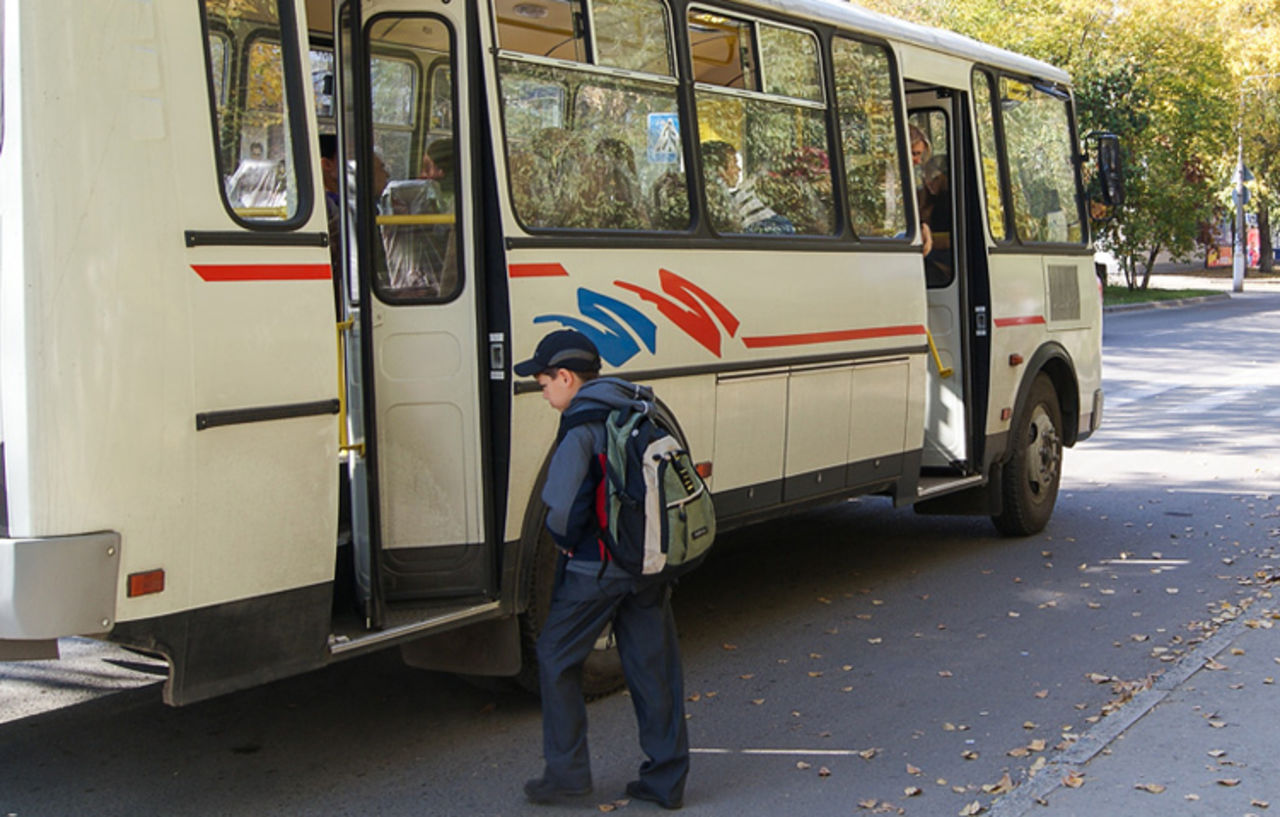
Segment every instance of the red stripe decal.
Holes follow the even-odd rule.
[[[258,265],[191,265],[193,270],[205,281],[212,282],[268,281],[329,280],[333,277],[329,264],[260,264]]]
[[[1041,324],[1047,323],[1042,315],[1033,315],[1031,316],[1025,316],[1009,318],[997,318],[994,322],[996,327],[1002,327]]]
[[[743,342],[747,348],[766,348],[840,342],[854,340],[912,335],[926,335],[925,327],[921,325],[904,325],[899,326],[817,332],[770,336],[744,337]]]
[[[560,263],[526,263],[524,264],[513,264],[509,266],[509,277],[513,278],[534,277],[568,277],[568,272]]]

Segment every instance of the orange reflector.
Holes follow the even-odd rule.
[[[1001,420],[1006,421],[1010,419],[1012,413],[1010,408],[1004,408],[1001,412]]]
[[[711,461],[705,461],[695,464],[695,469],[699,476],[706,479],[711,477],[713,469]]]
[[[1009,366],[1018,366],[1024,362],[1024,358],[1019,354],[1014,353],[1009,355]]]
[[[127,596],[131,598],[144,595],[162,592],[165,586],[165,573],[162,568],[145,572],[130,574],[128,578]]]

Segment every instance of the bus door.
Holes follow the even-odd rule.
[[[969,376],[965,351],[965,309],[966,297],[963,244],[957,217],[961,154],[956,150],[954,96],[952,90],[932,88],[908,94],[909,119],[913,143],[922,134],[926,142],[923,153],[913,146],[915,181],[921,223],[928,228],[923,264],[928,306],[928,328],[937,352],[937,361],[930,364],[926,402],[926,427],[923,466],[967,472],[969,424],[966,385]]]
[[[358,584],[369,626],[378,627],[399,601],[491,598],[495,588],[492,551],[486,544],[481,374],[477,339],[480,335],[468,202],[472,180],[463,77],[459,67],[467,65],[466,3],[436,4],[426,13],[420,3],[351,3],[340,17],[336,46],[342,90],[340,124],[344,233],[347,237],[343,301],[352,325],[347,334],[348,395],[350,408],[352,524]],[[363,8],[358,41],[351,31],[351,7]]]

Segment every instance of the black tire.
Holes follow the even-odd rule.
[[[1055,388],[1050,378],[1045,373],[1038,373],[1033,382],[1026,404],[1015,421],[1011,441],[1012,456],[1003,468],[1001,485],[1003,508],[1001,513],[991,518],[1001,533],[1011,536],[1027,536],[1041,531],[1050,520],[1060,485],[1063,446],[1062,441],[1062,415]]]
[[[528,609],[520,617],[522,660],[520,673],[516,677],[516,682],[531,693],[538,694],[540,687],[536,644],[549,610],[556,574],[557,553],[554,542],[542,525],[536,548],[531,579],[530,602]],[[610,628],[606,628],[583,668],[582,684],[585,697],[589,700],[605,696],[617,691],[625,684],[615,639]]]

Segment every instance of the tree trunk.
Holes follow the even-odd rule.
[[[1262,274],[1271,274],[1274,270],[1274,258],[1269,221],[1269,206],[1266,197],[1258,196],[1257,212],[1260,237],[1260,254],[1259,269]]]
[[[1148,289],[1151,275],[1157,257],[1162,248],[1161,244],[1157,243],[1151,249],[1145,261],[1143,277],[1139,288],[1143,290]]]

